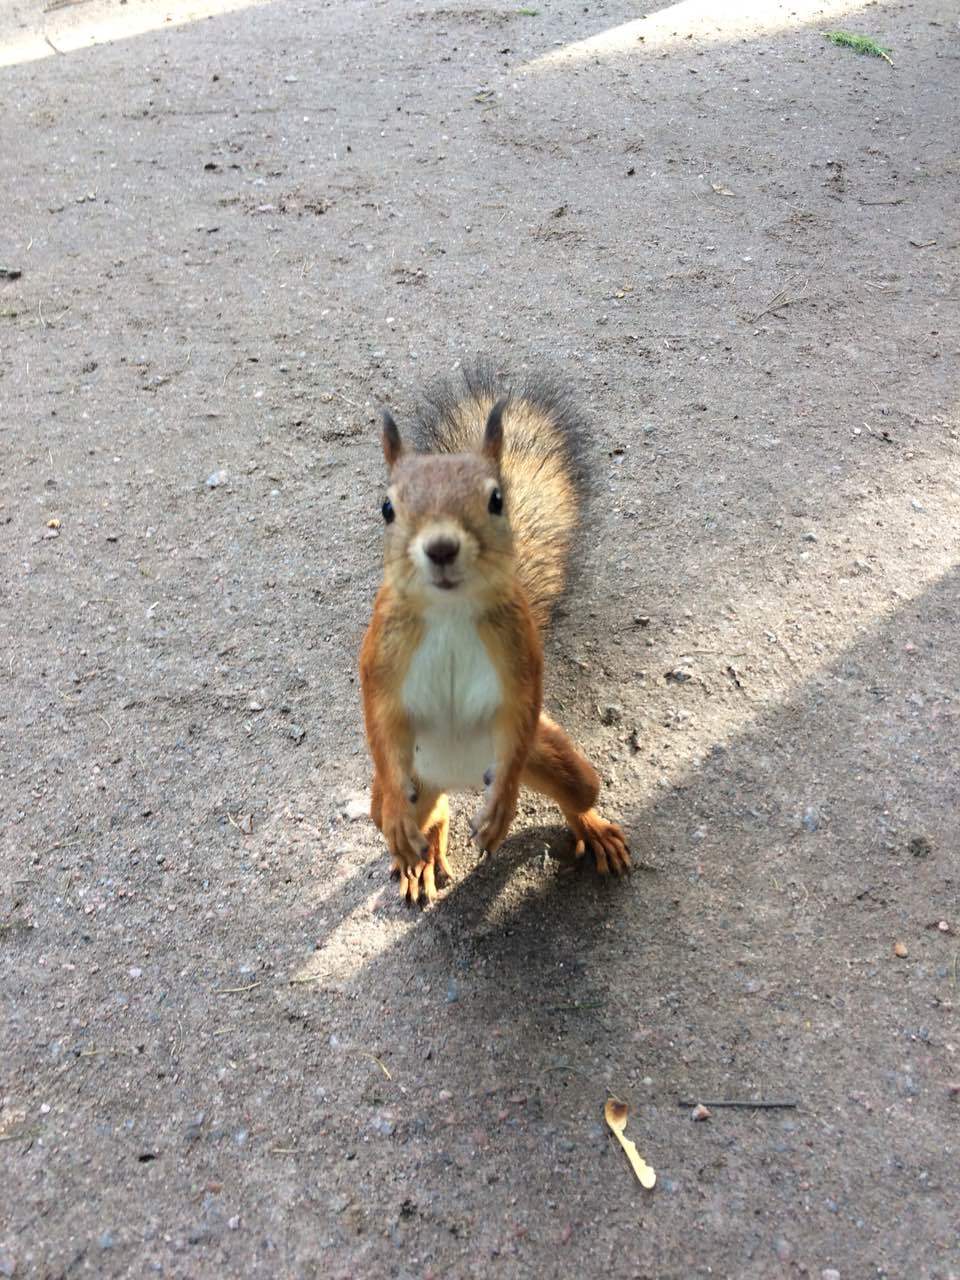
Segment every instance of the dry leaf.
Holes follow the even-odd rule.
[[[721,183],[712,183],[711,186],[713,191],[717,194],[724,196],[731,197],[735,194],[728,188]]]
[[[617,1138],[629,1160],[637,1179],[645,1189],[650,1190],[656,1185],[656,1174],[653,1168],[645,1162],[638,1152],[634,1143],[623,1135],[629,1113],[627,1105],[614,1098],[609,1098],[604,1109],[604,1116],[608,1126]]]

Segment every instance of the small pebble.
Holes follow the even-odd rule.
[[[818,535],[812,531],[809,531],[803,534],[803,540],[807,542],[814,543],[818,542]]]
[[[694,1121],[704,1121],[709,1120],[712,1116],[711,1111],[704,1104],[699,1104],[691,1110],[691,1119]]]
[[[131,967],[127,970],[130,977],[136,979],[142,976],[142,969],[138,967]]]
[[[221,468],[214,471],[206,479],[205,484],[207,488],[212,489],[219,487],[226,483],[229,477],[227,471]]]
[[[238,1230],[240,1225],[240,1217],[235,1215],[228,1219],[228,1228],[232,1231]]]
[[[903,942],[899,941],[894,944],[893,950],[896,957],[905,958],[909,955],[907,946]]]
[[[805,809],[802,818],[802,825],[805,830],[811,833],[817,831],[820,825],[820,815],[817,809],[811,806]]]
[[[623,714],[622,708],[612,704],[603,708],[601,712],[601,723],[607,726],[619,725],[622,722]]]
[[[821,1271],[821,1280],[841,1280],[840,1273],[838,1270],[831,1268],[826,1268]]]

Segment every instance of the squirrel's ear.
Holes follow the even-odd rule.
[[[508,402],[508,397],[503,397],[495,403],[491,409],[487,420],[482,448],[482,453],[496,464],[499,464],[503,445],[503,431],[502,416]]]
[[[393,468],[403,453],[403,445],[398,428],[392,416],[385,408],[382,412],[382,443],[384,455],[388,467]]]

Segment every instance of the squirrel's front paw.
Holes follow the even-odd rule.
[[[382,830],[390,853],[394,860],[394,866],[409,875],[414,874],[418,876],[429,848],[427,840],[418,825],[411,809],[384,812]]]
[[[482,808],[470,821],[471,832],[483,852],[494,852],[506,837],[516,813],[516,793],[495,792],[491,794]]]

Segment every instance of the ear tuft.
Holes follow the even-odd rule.
[[[398,427],[389,411],[385,408],[382,412],[382,443],[384,455],[388,467],[393,468],[402,455],[404,450]]]
[[[493,405],[488,416],[482,447],[482,454],[499,466],[503,445],[503,413],[508,403],[508,397],[502,397]]]

